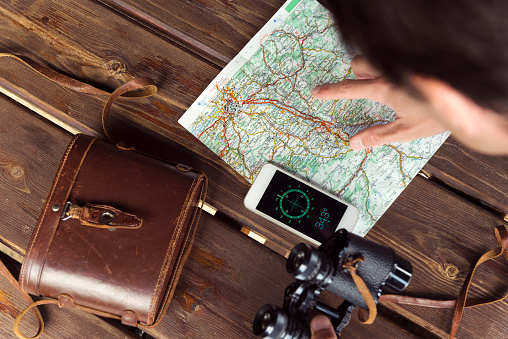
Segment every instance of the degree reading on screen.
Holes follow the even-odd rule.
[[[320,242],[327,240],[335,231],[348,206],[281,172],[277,170],[256,207],[256,209],[266,214],[292,228]]]

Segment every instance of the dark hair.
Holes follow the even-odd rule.
[[[482,106],[501,112],[508,112],[508,1],[503,0],[321,0],[334,14],[343,38],[348,45],[358,48],[374,66],[378,68],[392,81],[400,85],[407,85],[408,75],[415,73],[434,77],[443,80]]]

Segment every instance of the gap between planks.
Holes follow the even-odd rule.
[[[438,185],[483,209],[499,217],[508,223],[508,207],[501,202],[494,199],[489,196],[480,194],[476,189],[451,177],[444,174],[439,175],[440,171],[432,165],[427,164],[425,168],[421,170],[418,174],[428,180],[433,182]]]

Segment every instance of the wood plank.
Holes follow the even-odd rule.
[[[98,0],[150,28],[162,36],[172,40],[218,65],[224,67],[243,47],[266,22],[283,4],[285,0],[235,1],[214,0],[185,2],[174,0],[169,1],[159,0],[140,1],[128,0]]]
[[[508,156],[490,156],[478,153],[471,150],[450,138],[445,144],[436,154],[423,169],[424,173],[432,180],[451,189],[456,190],[459,194],[463,194],[474,202],[488,209],[493,213],[508,221],[508,170]]]
[[[452,194],[417,178],[408,188],[375,228],[372,237],[395,248],[401,253],[407,254],[410,247],[418,250],[411,259],[423,275],[411,283],[409,292],[446,296],[457,292],[459,284],[453,279],[445,277],[457,267],[460,275],[466,271],[473,259],[491,246],[485,237],[491,236],[489,230],[499,219]],[[260,230],[265,230],[271,238],[289,246],[296,241],[279,229],[245,211],[241,202],[248,187],[247,183],[213,154],[176,124],[176,120],[183,111],[183,107],[189,99],[181,92],[169,95],[167,90],[158,97],[144,101],[140,104],[123,102],[115,106],[116,114],[125,114],[139,125],[128,124],[128,119],[115,120],[125,136],[136,136],[141,149],[171,157],[177,161],[184,159],[193,166],[208,172],[212,182],[209,199],[222,205],[223,210]],[[32,87],[38,87],[43,98],[53,102],[54,106],[83,115],[78,117],[83,123],[96,129],[98,120],[96,106],[100,107],[101,98],[87,100],[82,96],[63,91],[64,95],[48,97],[47,93],[62,93],[50,91],[43,80],[34,82],[32,77],[21,71],[22,82],[32,83]],[[433,310],[428,317],[416,316],[422,310],[415,310],[407,313],[407,317],[424,327],[431,326],[430,332],[439,334],[446,329],[446,316]],[[25,16],[21,16],[21,10],[15,9],[13,17],[24,17],[20,22],[27,25],[33,21],[36,28],[39,15],[32,9],[37,8],[49,14],[55,3],[48,1],[28,9]],[[28,43],[26,48],[49,48],[43,44],[45,37],[41,30],[33,29],[30,33],[24,32]],[[492,323],[485,312],[481,324],[474,323],[475,328],[467,333],[485,333],[496,335],[496,327],[490,333],[484,327]],[[114,25],[132,29],[114,14],[107,12],[99,18],[109,17]],[[66,69],[71,73],[83,54],[79,52],[78,57],[68,56]],[[109,79],[98,66],[94,64],[106,86],[113,86],[119,79]],[[105,37],[107,33],[93,32],[101,35],[97,40],[107,44],[115,52],[115,37],[109,42]],[[13,23],[5,22],[9,32],[6,36],[11,40],[16,36]],[[77,37],[70,37],[64,42],[76,49],[80,48]],[[457,237],[459,230],[466,233],[467,240],[458,244]],[[22,244],[24,235],[12,234],[13,239],[20,238],[15,244]],[[91,42],[81,30],[81,38],[85,39],[84,46],[90,46]],[[126,36],[134,37],[142,31],[133,29]],[[66,18],[80,20],[71,7],[68,12],[74,14]],[[212,224],[209,231],[223,231]],[[255,250],[241,255],[251,258]],[[459,255],[453,255],[449,249],[458,249]],[[247,334],[247,329],[234,329],[240,333]],[[79,10],[83,10],[81,3],[73,3]],[[178,94],[182,94],[182,105],[178,104]],[[60,19],[55,19],[60,25],[68,25]],[[237,315],[239,319],[251,318],[244,315]],[[135,56],[129,64],[136,66]],[[195,82],[201,87],[205,86],[205,80],[201,83]],[[57,51],[65,52],[62,45]],[[86,20],[82,19],[82,24],[86,26]],[[439,284],[434,283],[437,275]],[[43,61],[51,63],[49,58]],[[461,331],[468,331],[465,326]]]
[[[218,72],[218,68],[187,52],[172,43],[156,37],[150,32],[94,0],[62,2],[53,0],[40,0],[29,2],[3,2],[0,6],[0,23],[3,29],[0,45],[2,51],[21,54],[64,73],[93,84],[99,84],[103,89],[112,90],[135,77],[146,76],[156,81],[168,107],[166,113],[175,112],[182,113],[202,91]],[[64,97],[59,97],[60,107],[65,104]],[[30,92],[37,96],[37,92]]]

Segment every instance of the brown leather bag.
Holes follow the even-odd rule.
[[[114,144],[93,136],[78,134],[71,141],[63,157],[30,241],[21,270],[19,284],[22,290],[36,296],[50,297],[34,303],[17,317],[14,324],[14,331],[21,338],[25,338],[19,331],[19,323],[26,312],[37,305],[54,303],[62,307],[78,308],[98,315],[120,319],[123,324],[134,326],[155,326],[162,318],[172,297],[185,261],[189,253],[207,187],[207,180],[204,174],[184,165],[174,165],[137,152],[133,149]],[[109,137],[106,126],[108,110],[115,99],[132,91],[137,97],[154,94],[153,85],[145,78],[138,78],[122,86],[110,95],[103,112],[104,133]],[[77,82],[23,58],[23,61],[43,75],[66,86]],[[43,332],[43,322],[39,312],[35,310],[40,326],[38,336]],[[94,90],[90,85],[80,84],[86,88]]]
[[[102,312],[109,316],[120,316],[124,324],[134,326],[139,322],[145,325],[152,325],[163,315],[163,311],[175,288],[177,280],[189,251],[199,213],[198,204],[204,197],[206,182],[204,175],[182,165],[174,166],[129,150],[124,150],[103,140],[80,134],[72,140],[62,161],[31,239],[20,274],[20,285],[23,290],[33,295],[55,298],[61,307],[73,307],[77,305]]]

